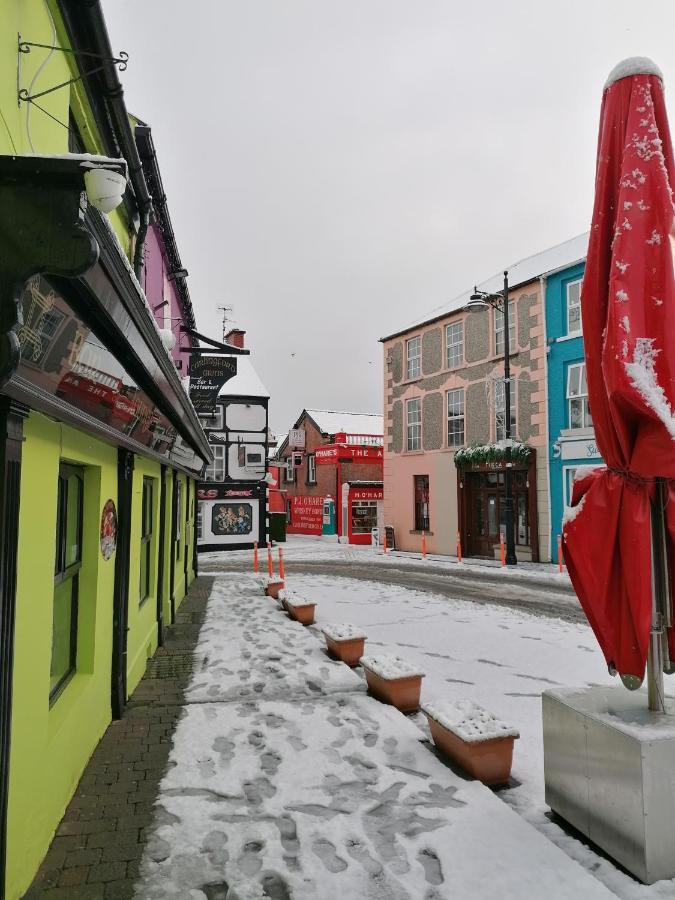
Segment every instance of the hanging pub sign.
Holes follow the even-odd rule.
[[[237,358],[233,356],[209,356],[196,354],[191,357],[190,368],[190,398],[197,413],[203,415],[210,415],[214,412],[218,395],[224,384],[237,374]]]
[[[117,517],[115,504],[112,499],[108,499],[103,507],[100,525],[100,543],[101,553],[104,560],[109,560],[115,552],[117,541]]]
[[[305,442],[306,434],[304,429],[292,429],[289,431],[288,444],[290,448],[305,449]]]

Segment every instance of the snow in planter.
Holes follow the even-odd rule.
[[[294,608],[298,608],[316,605],[316,601],[302,596],[292,591],[291,594],[286,596],[285,601],[287,605]]]
[[[421,705],[422,710],[443,727],[467,743],[476,743],[498,738],[519,738],[518,730],[499,720],[496,716],[470,700],[438,700],[431,702],[426,702]]]
[[[380,677],[386,680],[392,680],[409,677],[420,676],[424,677],[424,672],[409,662],[393,654],[379,654],[376,656],[363,656],[360,661],[361,665]]]
[[[329,624],[321,626],[321,630],[326,637],[336,642],[340,642],[363,639],[367,637],[366,633],[356,625],[346,624]]]
[[[284,580],[278,575],[274,575],[270,576],[263,576],[262,584],[266,587],[273,584],[283,584]]]

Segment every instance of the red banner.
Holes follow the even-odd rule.
[[[287,527],[288,533],[305,534],[322,534],[323,497],[307,496],[294,496],[289,498],[291,511],[290,522]]]
[[[383,461],[383,448],[376,446],[363,446],[334,444],[320,447],[315,450],[315,456],[316,464],[328,464],[340,461],[348,461],[358,463],[369,463]]]

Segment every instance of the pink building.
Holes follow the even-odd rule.
[[[385,434],[384,475],[385,524],[393,526],[397,548],[421,551],[422,532],[426,532],[427,552],[455,555],[459,541],[464,556],[499,557],[504,521],[504,333],[502,313],[494,310],[466,311],[470,291],[424,318],[383,338]],[[549,518],[546,416],[546,350],[542,278],[566,263],[558,246],[509,267],[509,293],[511,373],[511,425],[513,441],[514,509],[516,552],[519,560],[549,560]],[[494,293],[503,286],[501,273],[478,287]]]

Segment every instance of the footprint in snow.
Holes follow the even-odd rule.
[[[248,876],[252,876],[258,873],[262,867],[262,862],[261,854],[265,846],[265,842],[261,840],[251,840],[244,844],[242,854],[238,861],[239,866],[242,872]]]
[[[319,838],[314,841],[312,845],[312,850],[330,873],[334,874],[345,870],[348,865],[346,861],[337,854],[335,845],[323,838]]]
[[[443,883],[444,879],[440,862],[435,852],[429,848],[425,848],[419,851],[417,858],[423,868],[426,881],[430,884],[435,886]]]

